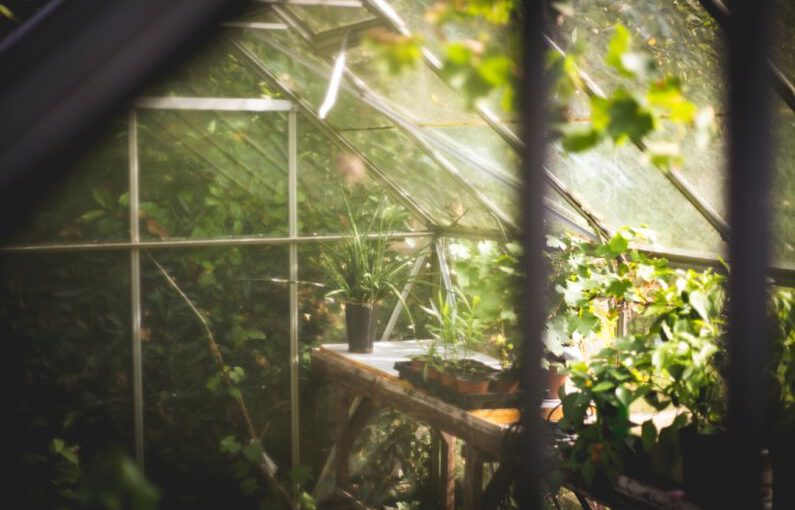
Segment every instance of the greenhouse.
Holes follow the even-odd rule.
[[[0,249],[0,338],[5,348],[2,390],[4,499],[14,508],[101,508],[478,509],[482,508],[683,509],[735,508],[731,482],[753,474],[754,508],[795,509],[795,146],[795,3],[769,1],[770,58],[755,59],[764,93],[747,118],[733,101],[732,30],[744,27],[719,0],[568,0],[540,6],[544,95],[538,104],[523,99],[535,75],[521,69],[532,3],[509,0],[287,0],[174,2],[168,9],[151,0],[107,6],[85,0],[41,0],[34,7],[2,2],[0,61],[11,71],[0,85],[0,155],[3,225]],[[747,142],[762,155],[743,159],[735,124],[767,111],[772,143],[762,135]],[[766,195],[737,210],[731,168],[742,163],[760,169],[746,191]],[[544,161],[537,171],[539,202],[526,193],[534,123],[543,122]],[[732,331],[745,304],[753,339],[735,345]],[[757,294],[737,283],[756,259],[762,263]],[[543,253],[532,255],[530,216],[543,228]],[[522,499],[529,475],[538,479],[540,507]],[[537,302],[543,325],[535,348],[531,304]],[[525,436],[535,445],[536,461],[530,469]],[[531,287],[536,257],[544,285]],[[767,210],[756,225],[742,211]],[[30,124],[12,122],[38,107]],[[14,181],[14,170],[39,172]],[[738,431],[753,432],[746,449]]]

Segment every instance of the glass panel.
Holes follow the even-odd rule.
[[[456,224],[469,228],[497,229],[496,222],[483,207],[461,191],[460,185],[431,159],[409,136],[396,129],[383,129],[384,126],[393,126],[392,122],[362,101],[345,87],[341,87],[337,102],[328,117],[329,124],[339,128],[340,134],[411,196],[413,200],[423,207],[442,224]],[[308,97],[315,105],[320,104],[325,93],[325,79],[330,70],[325,62],[313,61],[293,53],[290,48],[302,44],[298,40],[288,47],[255,33],[253,38],[246,38],[244,43],[260,55],[260,60],[301,97]],[[350,130],[349,125],[371,125],[368,129]],[[429,186],[429,178],[433,179],[433,186]],[[394,159],[399,153],[400,161]]]
[[[624,24],[633,36],[633,44],[650,52],[662,73],[678,75],[686,85],[685,94],[693,101],[702,106],[719,101],[724,95],[720,56],[722,52],[721,35],[708,13],[695,3],[685,2],[651,2],[636,0],[617,3],[610,0],[576,0],[570,3],[576,15],[569,17],[561,17],[554,36],[564,48],[578,47],[583,51],[582,67],[600,86],[623,85],[633,88],[636,84],[622,77],[605,63],[604,58],[616,23]]]
[[[771,231],[773,235],[772,257],[775,262],[795,267],[795,148],[791,142],[795,136],[795,114],[788,112],[778,115],[776,129],[776,149],[775,170],[773,175],[771,204],[773,209],[773,219]]]
[[[285,113],[202,112],[178,111],[147,111],[139,113],[141,238],[156,239],[188,237],[200,238],[252,234],[287,236],[287,122]]]
[[[25,225],[20,228],[12,244],[82,243],[100,241],[117,241],[129,239],[129,215],[126,197],[129,179],[127,114],[115,119],[107,125],[105,134],[95,142],[83,156],[71,166],[63,180],[52,185],[48,194],[32,212]]]
[[[266,452],[281,469],[289,470],[290,453],[289,352],[289,304],[287,286],[288,247],[275,247],[243,247],[158,251],[151,254],[202,314],[232,379],[240,392],[237,396],[222,380],[219,364],[202,321],[148,257],[142,257],[143,319],[143,348],[147,473],[162,490],[161,506],[165,508],[194,506],[251,508],[268,495],[267,485],[256,465],[245,458],[246,451],[236,451],[232,444],[247,445],[249,437],[238,399],[241,395]]]
[[[291,11],[300,19],[315,33],[316,33],[348,25],[373,18],[372,12],[364,8],[327,6],[321,5],[294,5],[287,8]]]
[[[773,54],[773,60],[779,68],[787,77],[792,82],[795,78],[795,4],[790,0],[778,0],[773,3],[775,7],[775,14],[773,18],[776,30],[776,41],[772,48]],[[783,106],[783,102],[776,102],[776,106]]]
[[[348,205],[354,211],[364,206],[374,206],[381,202],[385,205],[397,203],[388,194],[387,190],[370,176],[367,166],[357,155],[338,148],[314,127],[309,120],[301,119],[298,125],[298,200],[299,235],[307,235],[338,233],[344,231],[345,220],[348,215]],[[393,226],[396,231],[416,230],[425,228],[417,218],[411,216],[405,223]]]
[[[409,118],[424,125],[441,126],[478,122],[480,118],[465,103],[461,96],[451,88],[428,67],[421,61],[415,67],[397,74],[391,73],[377,56],[372,47],[365,45],[347,51],[347,66],[353,73],[366,82],[370,88],[389,100],[394,107],[407,114]]]
[[[634,226],[646,226],[657,233],[657,244],[663,247],[702,250],[718,253],[724,252],[724,246],[717,232],[664,177],[661,172],[651,167],[640,158],[638,150],[633,147],[614,148],[605,144],[583,154],[565,154],[558,143],[550,146],[549,156],[551,169],[570,189],[583,197],[584,203],[594,209],[594,204],[599,206],[598,212],[608,226],[614,229],[625,225]]]
[[[280,98],[279,93],[262,82],[255,70],[250,67],[224,37],[219,37],[210,41],[199,51],[183,62],[172,72],[145,90],[141,95],[145,97],[177,96],[184,97],[240,97],[244,98],[261,97]],[[242,29],[230,28],[228,33],[234,33]]]
[[[132,454],[132,437],[129,260],[127,253],[42,254],[0,255],[0,335],[5,359],[0,374],[0,414],[7,437],[0,460],[2,472],[12,474],[13,483],[4,484],[3,499],[18,508],[71,508],[76,502],[68,496],[75,493],[81,472],[90,472],[94,467],[97,454],[112,450]]]

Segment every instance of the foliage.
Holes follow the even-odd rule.
[[[560,425],[576,434],[573,445],[564,447],[563,469],[590,485],[600,480],[613,480],[617,474],[628,471],[627,463],[645,457],[658,481],[670,482],[678,457],[676,430],[690,423],[707,432],[723,424],[725,395],[720,374],[721,358],[716,354],[720,351],[723,322],[725,277],[710,270],[702,271],[672,269],[665,260],[649,258],[630,247],[630,242],[638,239],[642,232],[636,229],[623,229],[606,242],[586,242],[569,237],[564,239],[550,238],[549,244],[561,251],[551,256],[557,272],[555,292],[559,295],[556,320],[560,321],[562,330],[592,346],[597,337],[602,347],[597,352],[567,366],[575,391],[561,394],[564,417]],[[631,435],[630,411],[633,404],[640,401],[658,411],[674,406],[688,412],[679,415],[671,426],[658,432],[652,421],[642,424],[640,438]]]
[[[328,295],[341,295],[346,302],[367,304],[379,302],[391,294],[400,295],[398,288],[412,261],[402,256],[392,249],[390,236],[399,220],[404,217],[398,208],[380,203],[370,218],[358,216],[348,206],[348,231],[345,239],[337,244],[323,245],[321,255],[320,264],[335,287]]]
[[[483,344],[485,325],[479,316],[478,309],[481,299],[477,296],[468,297],[460,287],[456,287],[451,294],[445,294],[440,289],[435,303],[432,299],[427,307],[421,307],[431,319],[427,327],[433,338],[429,345],[427,355],[432,364],[450,365],[454,363],[460,358],[466,358],[479,347]],[[441,354],[438,347],[437,343],[441,345]]]
[[[775,433],[789,433],[795,429],[795,291],[790,288],[773,288],[772,293],[771,313],[774,324],[774,332],[773,354],[771,362],[771,393],[768,399],[768,404]]]
[[[585,123],[569,123],[564,109],[558,109],[561,126],[563,148],[570,152],[580,152],[593,148],[605,139],[610,139],[618,146],[630,141],[644,151],[651,162],[660,169],[666,170],[682,165],[678,145],[687,133],[683,127],[694,127],[701,132],[706,132],[711,126],[713,111],[709,108],[700,110],[683,95],[681,79],[675,76],[657,74],[653,60],[648,53],[633,49],[630,32],[622,25],[618,23],[604,58],[606,64],[611,67],[621,76],[638,82],[645,91],[642,95],[634,93],[630,88],[620,85],[605,97],[594,93],[577,73],[576,55],[550,54],[548,66],[556,82],[557,98],[564,102],[571,100],[575,93],[584,93],[588,98],[590,120]],[[654,134],[668,132],[662,139]],[[677,139],[670,139],[672,129]]]

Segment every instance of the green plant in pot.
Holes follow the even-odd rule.
[[[440,351],[439,359],[434,360],[435,368],[441,372],[443,385],[462,393],[486,393],[493,369],[469,357],[484,343],[485,325],[478,315],[479,298],[475,296],[469,297],[460,288],[456,288],[452,294],[439,293],[436,302],[431,301],[429,306],[422,309],[429,315],[431,321],[428,327],[433,337],[432,344],[437,345]]]
[[[375,333],[375,315],[378,304],[390,294],[402,300],[398,288],[405,280],[411,260],[397,252],[391,246],[391,234],[395,231],[395,227],[406,215],[396,207],[386,205],[382,200],[371,214],[354,214],[346,199],[348,231],[343,241],[322,246],[320,263],[335,288],[327,296],[339,296],[345,302],[346,331],[350,352],[372,353]]]

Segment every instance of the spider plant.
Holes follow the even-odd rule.
[[[385,205],[383,200],[379,202],[373,214],[368,218],[357,218],[346,199],[348,230],[345,240],[339,243],[332,243],[322,246],[320,263],[335,289],[326,295],[341,297],[344,302],[366,305],[374,305],[393,293],[400,299],[400,293],[396,287],[404,281],[407,271],[412,261],[391,248],[391,235],[395,230],[396,225],[406,215],[395,206]]]

